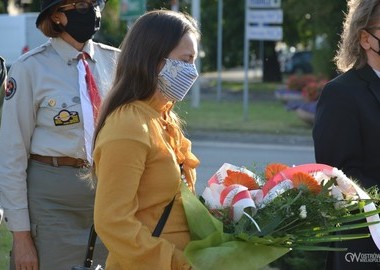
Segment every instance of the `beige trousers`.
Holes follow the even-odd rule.
[[[83,265],[85,258],[90,230],[93,220],[94,191],[83,177],[86,172],[82,169],[70,167],[55,167],[31,160],[27,169],[28,198],[31,226],[31,232],[37,249],[39,261],[39,270],[70,270],[73,265]],[[98,238],[95,250],[93,268],[100,264],[104,267],[106,258],[108,252]],[[11,258],[11,265],[10,269],[13,270],[13,261]]]

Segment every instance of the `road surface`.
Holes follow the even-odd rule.
[[[201,195],[208,179],[225,163],[230,163],[237,166],[244,166],[248,168],[256,168],[258,173],[262,173],[267,163],[283,163],[289,165],[289,166],[315,162],[314,155],[314,147],[307,145],[300,146],[294,145],[268,144],[258,144],[234,142],[205,141],[200,140],[192,141],[193,153],[197,156],[201,163],[197,170],[197,180],[196,189],[198,194]]]

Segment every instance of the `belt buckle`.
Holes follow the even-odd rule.
[[[89,167],[89,163],[88,161],[83,159],[77,158],[76,161],[76,167],[80,168],[84,168]]]
[[[52,157],[52,165],[55,167],[59,167],[58,158],[56,157]]]

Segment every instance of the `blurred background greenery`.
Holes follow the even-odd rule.
[[[318,1],[300,0],[281,0],[281,7],[283,14],[283,39],[280,43],[273,41],[264,41],[264,45],[258,41],[251,41],[249,50],[252,59],[260,59],[260,46],[263,45],[264,49],[263,61],[264,67],[264,80],[281,81],[281,63],[272,60],[285,51],[282,46],[299,50],[313,50],[313,73],[326,75],[330,77],[335,75],[335,69],[332,59],[337,48],[341,29],[342,20],[346,11],[346,2],[339,0],[322,0]],[[223,0],[223,15],[222,23],[223,31],[222,42],[223,46],[222,67],[228,69],[243,65],[244,31],[244,15],[245,1]],[[201,1],[200,21],[202,34],[201,47],[203,51],[202,60],[202,72],[216,71],[217,57],[218,0]],[[132,20],[128,22],[120,18],[120,0],[109,0],[103,13],[101,29],[95,38],[102,42],[118,47],[123,39]],[[192,0],[146,0],[146,10],[165,8],[170,9],[175,2],[180,11],[191,13]],[[40,0],[2,0],[0,4],[0,13],[6,13],[6,5],[12,1],[16,1],[16,6],[25,11],[39,12]]]

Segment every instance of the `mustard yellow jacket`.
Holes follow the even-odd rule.
[[[94,218],[96,231],[101,239],[109,250],[106,266],[106,270],[149,269],[189,269],[190,266],[182,251],[190,240],[187,222],[183,207],[180,193],[181,173],[179,167],[179,162],[184,164],[187,180],[190,184],[190,188],[194,187],[195,177],[195,168],[199,162],[191,152],[191,144],[178,129],[174,128],[163,120],[162,115],[163,108],[157,108],[156,104],[152,101],[137,101],[119,108],[108,117],[96,141],[94,152],[94,160],[97,183]],[[176,196],[169,218],[160,237],[152,237],[151,235],[166,205],[173,199],[174,195]]]

